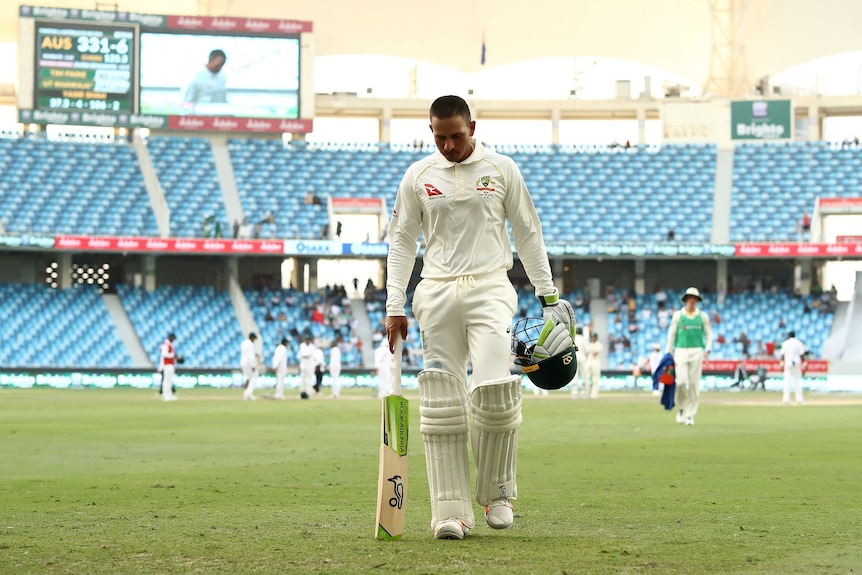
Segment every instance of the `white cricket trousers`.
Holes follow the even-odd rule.
[[[447,280],[422,279],[414,292],[413,310],[421,331],[424,357],[424,367],[442,370],[454,375],[466,383],[466,372],[468,361],[472,364],[472,387],[484,381],[494,380],[510,376],[511,326],[517,307],[517,295],[505,271],[476,277],[464,276]]]
[[[241,366],[244,382],[247,382],[243,395],[244,398],[250,398],[254,396],[254,392],[258,378],[257,371],[253,366]]]
[[[276,369],[276,380],[275,397],[278,399],[282,399],[284,396],[284,384],[286,373],[286,368],[280,367]]]
[[[675,369],[675,394],[674,399],[677,409],[682,410],[682,417],[694,417],[697,413],[699,402],[699,386],[702,374],[703,348],[676,348],[673,353]]]
[[[313,387],[316,381],[315,373],[313,364],[309,365],[305,365],[300,364],[300,391],[311,397],[314,393]]]
[[[163,366],[162,373],[162,400],[169,401],[173,398],[173,378],[175,371],[175,366],[172,364],[167,364]]]
[[[584,397],[594,399],[599,397],[601,373],[601,364],[600,360],[592,360],[588,359],[584,364]]]
[[[802,377],[801,366],[793,366],[791,367],[786,367],[784,371],[783,394],[783,403],[788,404],[790,401],[790,394],[792,388],[794,390],[796,402],[799,404],[803,403]]]
[[[392,389],[393,371],[391,366],[388,365],[384,368],[377,368],[378,388],[378,397],[382,398],[392,393]]]
[[[341,387],[340,380],[341,368],[333,368],[330,366],[331,392],[332,397],[335,398],[339,397]]]

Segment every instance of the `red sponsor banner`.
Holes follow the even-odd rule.
[[[735,256],[740,257],[779,257],[783,258],[804,257],[862,257],[862,242],[841,242],[832,244],[820,243],[757,243],[737,244]]]
[[[215,116],[168,116],[168,128],[182,130],[205,131],[237,132],[276,133],[310,133],[313,128],[313,120],[307,119],[242,118]]]
[[[332,209],[342,212],[381,212],[384,208],[384,201],[380,198],[351,198],[340,197],[331,199]]]
[[[223,17],[185,16],[167,16],[167,28],[172,29],[229,32],[245,32],[272,35],[293,35],[303,33],[309,33],[313,31],[313,23],[309,21]]]
[[[709,360],[703,362],[703,372],[734,372],[741,360]],[[763,360],[743,360],[746,371],[750,374],[754,373],[758,367],[762,365],[766,367],[767,372],[781,372],[780,361],[776,360],[765,359]],[[809,360],[807,363],[806,373],[812,373],[823,374],[828,372],[828,360]]]
[[[183,253],[194,254],[213,253],[230,254],[234,253],[253,254],[284,254],[284,242],[279,240],[210,239],[188,238],[108,237],[84,236],[56,236],[54,248],[81,251],[114,251],[144,253]]]
[[[821,209],[832,210],[841,210],[862,211],[862,197],[855,197],[851,198],[819,198],[819,206]]]

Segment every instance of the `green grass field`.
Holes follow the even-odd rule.
[[[181,390],[181,401],[163,404],[153,390],[2,390],[0,397],[0,573],[148,574],[203,573],[463,573],[844,574],[862,573],[862,397],[811,397],[805,407],[782,407],[775,393],[704,393],[696,427],[682,427],[647,394],[608,394],[596,401],[525,395],[519,454],[519,491],[514,528],[500,532],[487,529],[477,506],[477,527],[464,542],[433,540],[422,441],[418,428],[418,396],[411,396],[412,429],[407,534],[402,542],[373,540],[380,403],[366,390],[351,390],[340,400],[242,402],[239,390]]]

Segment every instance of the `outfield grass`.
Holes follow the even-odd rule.
[[[862,572],[862,401],[811,397],[805,407],[782,407],[776,394],[704,393],[696,427],[682,427],[647,394],[609,394],[596,401],[526,395],[519,453],[519,491],[514,528],[500,532],[488,530],[476,509],[479,524],[465,541],[436,541],[431,537],[429,504],[416,396],[411,397],[412,448],[407,537],[398,543],[373,540],[380,405],[365,390],[350,391],[342,400],[242,402],[239,390],[182,390],[179,402],[162,403],[154,392],[137,390],[3,390],[0,394],[0,573],[150,574],[187,573],[471,573],[846,574]]]

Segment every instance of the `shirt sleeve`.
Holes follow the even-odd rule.
[[[670,325],[668,331],[668,335],[666,345],[666,351],[669,353],[673,353],[679,323],[680,319],[680,313],[681,312],[677,311],[673,313]]]
[[[391,316],[405,316],[406,291],[415,263],[417,252],[417,242],[422,222],[422,209],[413,189],[414,178],[412,169],[408,169],[398,189],[394,208],[390,219],[388,235],[390,244],[387,259],[387,290],[386,313]]]
[[[544,296],[558,294],[553,279],[542,232],[542,227],[534,204],[519,169],[514,161],[510,161],[506,176],[506,195],[504,201],[506,216],[510,223],[516,251],[533,286],[537,296]]]

